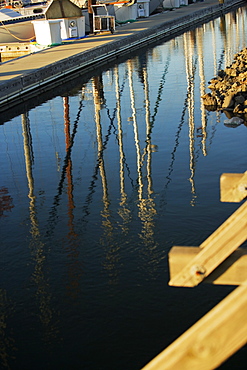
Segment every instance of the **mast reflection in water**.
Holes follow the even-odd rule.
[[[241,125],[235,129],[224,126],[225,116],[221,113],[205,111],[200,98],[207,91],[207,82],[222,68],[232,62],[234,54],[247,45],[245,32],[246,6],[178,37],[147,50],[81,83],[69,91],[11,119],[0,126],[1,153],[0,214],[1,237],[0,260],[0,367],[4,369],[33,369],[138,370],[224,297],[233,288],[201,285],[191,290],[167,287],[169,278],[167,255],[172,245],[199,246],[239,205],[219,202],[219,176],[225,172],[240,173],[246,171],[246,125]],[[246,352],[245,348],[221,367],[243,369]]]

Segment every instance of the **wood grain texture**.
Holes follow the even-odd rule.
[[[215,369],[240,348],[247,343],[247,321],[246,317],[247,307],[247,285],[245,284],[237,288],[201,319],[142,369],[143,370],[208,370]]]
[[[241,174],[229,173],[225,173],[221,175],[220,180],[220,200],[223,202],[239,202],[246,198],[247,196],[247,170],[245,173]]]

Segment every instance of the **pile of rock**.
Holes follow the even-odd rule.
[[[234,62],[224,70],[220,70],[217,76],[211,79],[208,86],[211,92],[202,96],[203,102],[207,110],[214,111],[224,111],[224,112],[228,118],[235,116],[243,118],[244,121],[247,121],[247,47],[234,56]]]

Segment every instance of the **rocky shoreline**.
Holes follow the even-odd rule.
[[[236,125],[243,123],[247,126],[247,48],[245,48],[235,55],[233,63],[224,70],[219,70],[218,75],[210,80],[208,88],[212,91],[202,96],[202,97],[205,108],[209,111],[220,111],[224,112],[229,121],[229,124]]]

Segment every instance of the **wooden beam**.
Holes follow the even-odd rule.
[[[192,287],[197,285],[204,279],[240,246],[247,238],[247,202],[245,202],[212,234],[200,245],[201,250],[180,272],[169,281],[169,285],[174,286],[181,286]]]
[[[246,198],[247,196],[247,170],[245,173],[241,174],[229,173],[225,173],[221,175],[220,180],[220,200],[223,202],[239,202]]]
[[[143,368],[142,370],[172,370],[176,369],[191,370],[209,370],[217,368],[221,364],[229,357],[247,343],[247,322],[246,318],[247,306],[247,285],[246,284],[237,288],[187,331]]]
[[[224,261],[203,281],[206,283],[211,283],[217,285],[240,285],[247,281],[247,249],[239,248],[234,252]],[[202,250],[198,247],[192,247],[174,246],[169,253],[169,261],[170,279],[177,275],[190,261],[192,259]]]

